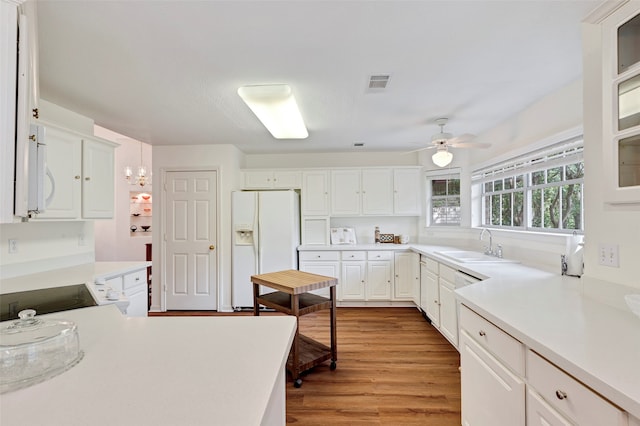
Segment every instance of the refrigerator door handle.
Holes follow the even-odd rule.
[[[262,250],[260,250],[261,242],[261,228],[259,218],[259,210],[260,206],[259,199],[259,194],[256,194],[256,205],[254,211],[254,232],[253,245],[255,264],[255,273],[258,274],[262,273]]]

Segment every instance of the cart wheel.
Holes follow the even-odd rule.
[[[332,361],[330,365],[330,370],[335,370],[337,366],[335,361]]]
[[[302,385],[302,379],[299,378],[294,381],[294,387],[296,388],[300,388]]]

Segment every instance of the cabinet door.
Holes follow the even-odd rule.
[[[114,179],[114,147],[108,144],[95,139],[88,138],[84,138],[82,149],[82,164],[83,170],[82,179],[82,214],[83,218],[93,219],[98,218],[112,218],[114,213],[114,188],[115,184]]]
[[[389,215],[393,214],[393,178],[391,169],[362,169],[362,213],[366,215]]]
[[[273,187],[279,189],[300,189],[302,185],[301,184],[301,171],[274,171],[273,176]]]
[[[272,171],[243,171],[244,179],[244,189],[269,189],[273,188],[273,181],[274,177]]]
[[[547,403],[544,400],[539,394],[529,387],[527,390],[526,401],[526,422],[527,426],[570,426],[573,424],[567,420]]]
[[[339,286],[339,290],[340,300],[365,300],[365,293],[366,261],[343,262],[341,265],[342,272],[341,277],[341,282]]]
[[[515,375],[478,344],[463,330],[461,334],[460,345],[461,371],[462,425],[525,425],[525,384],[519,377]]]
[[[52,127],[47,127],[45,136],[47,148],[47,157],[46,161],[48,172],[52,175],[45,178],[45,196],[47,204],[44,212],[35,216],[40,219],[75,219],[80,218],[81,200],[81,176],[82,172],[81,163],[82,142],[80,137],[71,133]]]
[[[458,317],[455,293],[454,294],[455,285],[446,280],[439,278],[440,317],[440,331],[457,349],[458,345]]]
[[[395,253],[394,270],[395,275],[394,286],[394,298],[404,300],[416,301],[416,295],[419,291],[419,274],[417,273],[417,267],[419,263],[419,256],[415,253]]]
[[[439,328],[440,324],[440,305],[439,290],[438,277],[430,272],[426,271],[425,275],[420,279],[424,280],[425,294],[426,313],[434,326]],[[423,267],[423,271],[427,270]]]
[[[367,272],[365,288],[366,300],[390,300],[392,292],[392,266],[391,261],[368,261],[367,266]]]
[[[360,170],[331,170],[331,214],[339,216],[359,215],[361,211],[360,174]]]
[[[299,269],[301,271],[312,273],[314,274],[332,277],[340,277],[339,262],[329,261],[308,261],[304,262],[300,262]],[[321,289],[310,292],[325,297],[330,297],[329,286]],[[339,283],[338,290],[340,285],[342,283]]]
[[[328,171],[307,171],[303,173],[302,202],[302,215],[319,216],[329,216]]]
[[[422,211],[421,170],[417,168],[415,169],[394,169],[393,177],[394,187],[394,195],[393,199],[394,205],[393,209],[395,214],[400,215],[420,215]]]

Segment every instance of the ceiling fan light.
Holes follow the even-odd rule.
[[[440,167],[444,167],[450,164],[453,158],[453,155],[445,149],[446,150],[439,150],[435,153],[432,156],[432,160],[434,164]]]
[[[255,85],[243,86],[238,89],[237,93],[272,135],[275,139],[303,139],[308,137],[308,132],[299,110],[294,96],[290,87],[285,84],[276,84],[272,85]]]

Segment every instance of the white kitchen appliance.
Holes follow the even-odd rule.
[[[241,191],[232,193],[232,307],[236,308],[253,307],[253,285],[250,280],[251,275],[291,269],[297,269],[297,248],[300,243],[300,206],[299,195],[294,191]],[[263,291],[269,291],[265,287]]]

